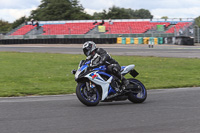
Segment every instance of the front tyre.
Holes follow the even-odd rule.
[[[134,87],[135,88],[131,88],[131,91],[128,96],[128,100],[134,103],[141,103],[145,101],[147,97],[147,92],[145,87],[139,80],[135,79],[129,79],[130,85],[131,83]]]
[[[89,106],[95,106],[99,103],[100,99],[99,91],[95,88],[90,88],[88,89],[86,85],[86,83],[78,83],[76,89],[76,94],[78,98],[84,105]]]

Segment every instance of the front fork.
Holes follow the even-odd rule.
[[[95,89],[95,84],[94,84],[90,81],[88,82],[86,82],[87,91],[91,92],[94,87]]]

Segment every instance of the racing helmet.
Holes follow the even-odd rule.
[[[83,46],[83,51],[86,56],[92,55],[91,54],[96,48],[96,44],[92,41],[88,41],[84,43]]]

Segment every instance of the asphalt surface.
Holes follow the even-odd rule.
[[[195,88],[185,88],[161,90],[149,90],[147,100],[141,104],[134,104],[128,101],[105,103],[101,103],[97,106],[93,107],[87,107],[79,102],[75,95],[45,96],[28,97],[8,98],[0,98],[0,132],[3,133],[104,133],[102,132],[111,133],[190,133],[199,133],[200,129],[200,100],[199,96],[200,92],[200,87]]]
[[[110,54],[115,55],[128,55],[147,56],[164,57],[168,57],[187,58],[200,58],[200,46],[188,46],[168,45],[155,45],[154,48],[148,48],[148,45],[126,45],[112,44],[108,45],[98,44],[97,47],[101,47],[106,49]],[[44,52],[51,53],[55,53],[74,54],[83,54],[82,49],[82,45],[80,44],[68,45],[70,44],[60,45],[53,44],[51,45],[47,45],[43,44],[45,45],[0,45],[0,51],[7,51],[26,52],[41,52],[46,53]]]
[[[196,133],[200,133],[200,87],[194,88],[167,89],[163,90],[148,90],[148,96],[145,102],[141,104],[134,104],[128,101],[105,103],[101,103],[95,107],[87,107],[79,102],[75,95],[44,96],[26,97],[0,98],[0,133],[100,133],[104,132],[111,133],[185,133],[189,132]],[[167,57],[190,58],[200,58],[200,46],[193,46],[157,45],[153,48],[149,49],[147,45],[96,45],[99,47],[104,47],[111,55],[133,55],[146,56]],[[82,45],[0,45],[0,51],[32,52],[40,52],[72,54],[82,54]]]

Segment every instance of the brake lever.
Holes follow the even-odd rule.
[[[73,74],[75,74],[77,70],[74,69],[70,72]]]

